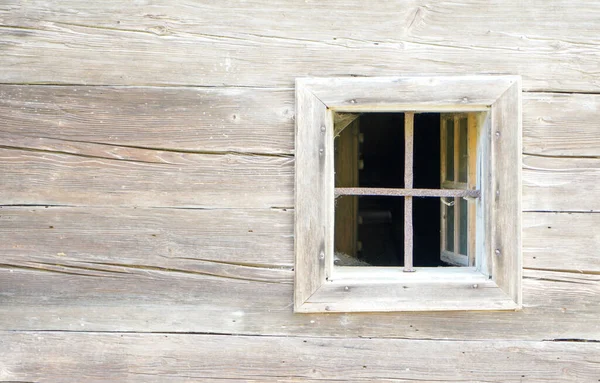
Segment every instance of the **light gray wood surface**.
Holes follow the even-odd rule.
[[[333,191],[335,183],[334,176],[334,120],[333,113],[301,83],[296,83],[296,131],[295,176],[294,191],[295,195],[294,246],[295,265],[294,292],[294,309],[298,310],[304,303],[320,286],[327,277],[326,274],[333,264],[334,238],[333,228],[335,219],[334,212],[334,198]]]
[[[596,213],[590,214],[564,213],[523,213],[523,255],[525,267],[552,270],[569,270],[576,273],[580,272],[594,274],[600,274],[600,226],[600,214]]]
[[[489,153],[483,154],[490,157],[490,168],[483,167],[482,173],[492,173],[488,184],[483,183],[484,197],[483,203],[489,206],[491,217],[491,221],[486,215],[484,232],[489,234],[489,245],[486,249],[488,256],[488,264],[492,264],[492,278],[502,290],[506,294],[520,307],[522,300],[522,228],[522,176],[521,172],[522,154],[522,125],[521,78],[516,78],[514,83],[494,104],[490,112],[491,118],[491,131],[484,134],[490,142]]]
[[[335,111],[348,112],[371,112],[436,111],[485,110],[497,100],[512,83],[516,80],[516,76],[492,76],[488,75],[448,76],[431,76],[417,74],[413,76],[394,76],[360,77],[302,78],[298,80],[329,108]]]
[[[0,332],[0,379],[11,381],[55,382],[73,380],[92,382],[119,381],[136,382],[185,382],[212,379],[243,381],[255,379],[262,381],[358,381],[362,382],[383,381],[419,382],[428,381],[476,382],[596,382],[600,373],[600,345],[596,343],[501,341],[450,342],[433,340],[418,341],[401,339],[322,339],[275,337],[228,337],[216,335],[59,333],[30,332]]]
[[[600,109],[600,94],[581,94],[523,93],[523,150],[525,154],[531,154],[551,156],[577,156],[600,157],[600,120],[598,116]]]
[[[294,147],[294,89],[228,88],[208,88],[37,86],[0,85],[0,113],[3,117],[1,131],[37,138],[45,137],[54,139],[173,150],[225,152],[229,151],[271,154],[292,154]],[[526,154],[569,156],[600,156],[600,120],[596,117],[600,106],[600,95],[579,94],[523,93],[523,149]]]
[[[97,265],[128,265],[132,267],[150,267],[188,271],[200,271],[214,267],[233,270],[237,269],[260,273],[283,267],[289,270],[293,264],[293,210],[269,209],[216,209],[108,208],[30,207],[5,207],[0,207],[0,254],[4,263],[25,264],[30,261],[76,268]]]
[[[23,204],[97,206],[154,206],[245,208],[293,207],[293,189],[294,159],[289,157],[233,154],[221,155],[178,152],[144,149],[26,137],[0,131],[0,169],[3,175],[0,184],[3,190],[1,204]],[[581,212],[600,211],[600,199],[594,198],[600,191],[600,158],[583,158],[523,156],[523,211],[570,211]]]
[[[18,264],[32,260],[44,260],[50,263],[72,261],[91,262],[124,263],[165,267],[170,263],[189,256],[191,261],[202,260],[245,265],[292,268],[294,263],[293,250],[293,210],[268,209],[152,209],[148,208],[30,207],[1,206],[0,211],[0,253]],[[592,273],[600,274],[600,261],[596,251],[600,246],[600,234],[590,229],[600,226],[600,214],[570,213],[523,213],[523,246],[525,268]]]
[[[100,143],[118,146],[219,153],[235,152],[273,154],[292,154],[294,147],[293,131],[294,117],[294,98],[292,89],[181,87],[177,88],[139,87],[34,86],[0,85],[0,115],[2,119],[0,130],[33,138],[47,138],[84,143]]]
[[[266,156],[229,154],[225,155],[202,154],[115,147],[110,145],[66,142],[50,139],[18,138],[19,144],[11,139],[3,139],[0,145],[1,204],[26,204],[90,206],[131,206],[216,208],[254,208],[293,207],[293,158]],[[32,145],[22,143],[28,140]],[[8,134],[0,133],[4,138]]]
[[[0,5],[0,313],[0,381],[47,382],[82,381],[178,382],[191,381],[388,381],[595,382],[599,379],[598,346],[599,334],[599,219],[600,83],[598,76],[600,2],[589,0],[427,2],[423,0],[382,2],[373,8],[358,0],[333,0],[326,4],[280,0],[264,2],[161,0],[151,1],[5,0]],[[523,198],[524,310],[517,312],[380,313],[376,314],[293,314],[293,282],[294,274],[292,213],[294,164],[294,78],[306,76],[395,76],[425,74],[520,74],[527,93],[523,93]]]
[[[4,1],[0,11],[2,52],[0,83],[41,83],[125,85],[187,85],[292,86],[294,77],[307,76],[368,75],[372,76],[425,73],[459,74],[490,73],[522,74],[525,90],[583,91],[590,92],[599,91],[597,65],[600,54],[597,33],[600,6],[594,1],[570,2],[563,0],[529,3],[514,0],[496,3],[479,0],[434,4],[425,0],[409,2],[392,1],[368,10],[360,0],[337,0],[322,6],[285,0],[259,4],[224,1],[217,4],[205,2],[190,4],[182,0],[135,3],[124,5],[113,0],[96,4],[75,0],[60,3],[37,1],[23,5],[17,0]]]
[[[567,211],[600,212],[600,198],[596,197],[600,195],[600,157],[587,158],[547,157],[524,155],[523,160],[523,210],[528,211]]]
[[[0,271],[0,330],[47,330],[223,333],[227,334],[370,337],[395,337],[417,339],[522,339],[538,340],[571,338],[576,339],[598,339],[600,324],[597,318],[597,308],[600,304],[600,277],[596,274],[525,270],[523,310],[516,312],[476,312],[329,314],[293,314],[293,272],[288,269],[275,269],[263,267],[212,267],[206,262],[190,260],[187,264],[181,263],[174,268],[119,264],[118,257],[112,262],[89,262],[87,256],[76,260],[68,257],[35,257],[29,255],[23,258],[10,257],[3,261]]]

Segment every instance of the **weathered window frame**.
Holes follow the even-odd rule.
[[[519,76],[429,76],[360,78],[305,78],[296,80],[295,272],[294,307],[296,312],[423,311],[442,310],[512,310],[521,308],[522,296],[521,288],[522,270],[521,243],[521,81]],[[477,231],[483,236],[477,251],[481,259],[476,267],[419,268],[413,273],[402,272],[402,268],[382,267],[333,267],[334,179],[334,114],[339,113],[362,113],[367,112],[478,112],[485,117],[481,122],[479,170],[481,190]]]

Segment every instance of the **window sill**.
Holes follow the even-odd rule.
[[[496,283],[472,267],[416,268],[415,272],[403,272],[402,268],[390,267],[335,267],[331,278],[327,281],[305,302],[296,311],[305,313],[320,312],[379,312],[402,311],[443,311],[466,310],[515,310],[520,308],[513,300],[498,287]]]

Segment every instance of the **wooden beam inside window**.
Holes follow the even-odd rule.
[[[405,180],[404,185],[405,189],[413,189],[413,158],[414,144],[414,113],[410,112],[406,112],[404,117],[405,123]],[[412,208],[412,195],[405,195],[405,206],[404,219],[405,223],[404,228],[404,272],[413,272],[413,231]]]

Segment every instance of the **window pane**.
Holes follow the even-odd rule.
[[[464,255],[468,255],[468,211],[468,202],[461,198],[458,199],[460,207],[460,214],[459,218],[460,224],[460,239],[459,252]]]
[[[455,199],[448,198],[446,200],[447,202],[452,201],[453,206],[446,206],[446,250],[449,251],[454,252],[454,203]]]
[[[468,166],[468,129],[467,118],[460,119],[459,134],[459,182],[467,182]]]
[[[454,121],[451,117],[450,119],[446,120],[446,160],[445,158],[446,164],[446,180],[450,181],[454,181]]]

